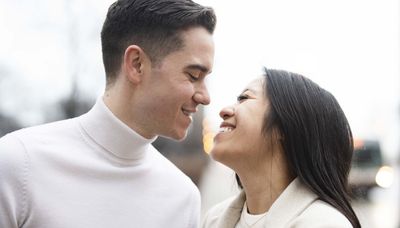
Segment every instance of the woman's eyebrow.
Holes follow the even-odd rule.
[[[241,93],[241,94],[247,92],[248,91],[255,94],[257,92],[254,90],[249,88],[245,88]]]

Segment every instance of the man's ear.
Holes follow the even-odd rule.
[[[139,83],[142,79],[142,76],[144,72],[144,67],[146,63],[145,58],[147,57],[146,56],[143,50],[139,46],[135,45],[131,45],[126,48],[124,55],[123,64],[124,71],[126,72],[126,76],[129,81],[135,84]]]

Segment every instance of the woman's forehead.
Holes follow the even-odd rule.
[[[258,93],[263,91],[262,90],[264,82],[265,79],[263,77],[259,77],[255,79],[248,83],[244,90],[244,91],[248,90],[258,92]]]

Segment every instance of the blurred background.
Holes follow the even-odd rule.
[[[214,37],[216,45],[215,68],[207,80],[212,100],[211,104],[197,113],[186,140],[178,143],[160,137],[154,144],[161,152],[192,178],[202,193],[202,214],[213,205],[233,195],[238,191],[233,174],[228,168],[209,159],[207,154],[212,146],[212,139],[220,123],[218,113],[221,108],[234,102],[237,95],[249,81],[261,74],[262,66],[283,69],[300,73],[310,78],[334,94],[345,111],[357,140],[350,180],[354,194],[354,205],[364,227],[383,228],[400,227],[399,141],[400,137],[400,0],[341,0],[329,1],[307,0],[255,0],[245,1],[197,0],[202,4],[212,6],[217,13],[218,21]],[[0,136],[17,129],[57,120],[74,117],[88,111],[104,90],[105,78],[101,59],[100,32],[108,7],[114,0],[49,0],[21,1],[0,0]]]

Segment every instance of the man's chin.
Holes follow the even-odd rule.
[[[187,136],[188,130],[186,129],[187,130],[176,132],[174,132],[170,134],[168,136],[164,136],[166,137],[173,140],[178,141],[183,141]]]

